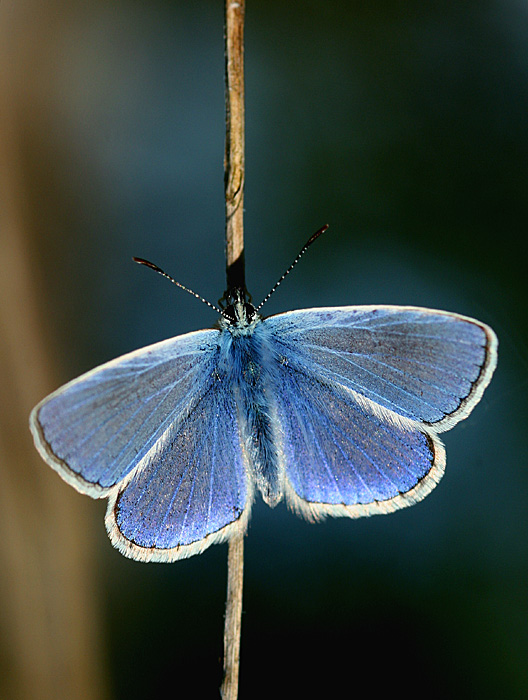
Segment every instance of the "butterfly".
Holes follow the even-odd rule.
[[[285,499],[291,508],[312,521],[328,516],[358,517],[391,512],[422,500],[437,484],[445,471],[445,449],[438,435],[468,416],[489,384],[497,361],[497,337],[488,325],[458,314],[410,306],[350,306],[296,310],[264,318],[258,311],[324,227],[313,236],[259,307],[254,307],[244,286],[229,289],[222,298],[217,326],[162,341],[115,359],[66,384],[39,403],[31,412],[30,425],[37,449],[45,461],[82,494],[108,499],[105,523],[112,544],[126,556],[141,561],[169,562],[200,553],[212,544],[245,532],[257,490],[271,507]],[[194,295],[152,263],[136,258]]]

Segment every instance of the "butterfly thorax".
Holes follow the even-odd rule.
[[[232,335],[236,336],[252,334],[255,328],[261,320],[261,317],[251,302],[250,296],[245,288],[235,287],[227,290],[222,298],[219,302],[222,313],[218,323],[220,330],[228,329]]]

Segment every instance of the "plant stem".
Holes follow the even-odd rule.
[[[245,0],[226,0],[225,7],[225,77],[226,133],[224,165],[225,198],[226,206],[226,249],[227,283],[228,288],[236,286],[245,287],[244,266],[244,251],[243,218],[245,146],[244,133],[244,58],[243,39]]]
[[[224,164],[225,174],[226,228],[226,271],[228,287],[245,287],[243,223],[244,167],[244,59],[243,40],[245,0],[225,0],[225,75],[226,133]],[[238,693],[243,583],[244,532],[229,540],[227,593],[224,632],[224,675],[221,690],[222,700],[237,700]]]
[[[243,534],[229,541],[228,558],[228,578],[225,621],[224,630],[224,676],[221,688],[221,695],[224,700],[236,700],[238,696],[238,682],[239,672],[242,605],[244,549]]]

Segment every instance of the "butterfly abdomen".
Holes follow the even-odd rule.
[[[254,472],[256,484],[267,504],[274,507],[282,498],[282,485],[278,463],[277,449],[271,421],[269,393],[272,383],[261,338],[256,334],[230,337],[226,367],[229,367],[238,412],[242,446],[247,456],[250,467]]]

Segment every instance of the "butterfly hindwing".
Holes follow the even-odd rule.
[[[472,319],[455,314],[414,307],[380,306],[311,309],[290,312],[271,317],[265,321],[280,347],[279,352],[286,357],[292,355],[304,366],[310,367],[329,381],[356,392],[373,403],[406,418],[428,424],[437,432],[447,430],[467,416],[478,401],[489,382],[496,364],[497,338],[488,326]]]
[[[235,530],[242,531],[249,516],[251,488],[241,446],[237,412],[232,387],[215,375],[205,393],[185,418],[176,425],[170,427],[139,466],[128,482],[109,498],[106,522],[112,542],[126,555],[136,559],[155,561],[171,561],[201,552],[212,543],[229,538]]]
[[[427,495],[441,478],[445,464],[445,454],[443,446],[438,438],[408,421],[382,411],[373,411],[372,407],[337,385],[330,385],[307,366],[302,368],[293,361],[280,364],[277,372],[276,415],[280,430],[285,477],[284,484],[286,498],[294,508],[311,519],[327,515],[356,517],[392,511],[417,502]]]

